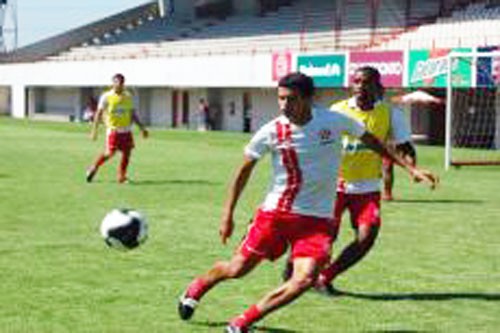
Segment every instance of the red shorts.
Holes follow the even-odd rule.
[[[394,165],[394,161],[390,158],[388,157],[384,157],[383,156],[382,161],[383,166],[388,167],[390,167]]]
[[[119,150],[125,152],[129,151],[134,148],[134,144],[132,132],[124,132],[122,133],[114,131],[110,131],[107,135],[107,151],[112,152]]]
[[[381,199],[380,192],[375,192],[356,194],[348,194],[344,192],[337,192],[337,196],[334,209],[334,220],[337,231],[340,226],[342,215],[345,210],[349,210],[352,227],[356,229],[361,225],[375,226],[379,227],[381,224],[380,210],[381,206],[380,201]]]
[[[285,253],[289,245],[291,246],[291,258],[305,257],[316,259],[319,264],[324,264],[329,260],[332,243],[335,237],[333,225],[333,221],[328,218],[322,218],[297,214],[258,210],[239,248],[240,253],[246,257],[253,255],[257,255],[270,260],[275,260]]]

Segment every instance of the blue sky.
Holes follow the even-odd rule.
[[[116,13],[122,10],[131,8],[142,4],[151,2],[151,0],[85,0],[81,1],[75,0],[17,0],[18,36],[18,46],[23,46],[65,31],[69,29],[78,27]]]

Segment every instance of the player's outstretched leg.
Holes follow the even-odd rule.
[[[319,275],[314,285],[314,290],[320,293],[331,296],[336,295],[341,295],[342,292],[334,288],[332,284],[326,279],[324,275]],[[293,274],[293,263],[289,257],[285,264],[284,269],[282,273],[282,278],[284,282],[290,279]]]
[[[262,259],[260,257],[251,255],[246,257],[237,252],[229,262],[218,262],[205,274],[193,280],[180,298],[178,305],[178,309],[179,317],[183,320],[189,320],[194,314],[195,310],[201,299],[207,292],[217,284],[227,279],[232,279],[242,277],[252,270]]]
[[[243,314],[236,317],[231,320],[226,328],[226,332],[249,332],[253,324],[268,314],[280,308],[293,301],[311,287],[316,279],[319,267],[316,259],[310,258],[295,258],[293,262],[293,275],[279,287],[269,293],[256,304],[247,309]]]
[[[114,152],[109,152],[111,153],[104,153],[100,154],[93,165],[87,169],[86,174],[86,181],[89,183],[93,181],[93,179],[97,173],[98,169],[109,159],[113,156]]]
[[[394,182],[394,166],[392,162],[384,159],[383,164],[383,189],[382,200],[386,201],[390,201],[394,200],[392,190],[393,190]]]
[[[243,327],[235,326],[231,324],[225,327],[224,332],[225,333],[248,333],[253,332],[253,329],[248,327]]]
[[[97,173],[99,167],[104,164],[109,157],[108,156],[104,154],[100,154],[95,162],[92,166],[87,169],[86,174],[86,181],[89,183],[93,181],[93,179]]]
[[[332,285],[332,281],[340,274],[344,272],[357,263],[368,253],[373,246],[377,237],[379,228],[377,226],[361,225],[358,230],[356,238],[341,252],[340,256],[331,263],[329,267],[321,271],[320,275],[316,284],[316,289],[333,294],[334,295],[340,293]]]
[[[118,182],[121,183],[125,183],[129,182],[129,180],[127,176],[127,170],[129,163],[131,154],[131,150],[126,150],[122,152],[122,155],[118,171]]]
[[[193,316],[195,309],[198,305],[198,301],[193,298],[189,297],[185,292],[180,298],[179,300],[178,307],[178,311],[179,315],[182,320],[188,320]]]
[[[88,183],[92,182],[96,174],[98,169],[94,166],[91,166],[91,167],[87,169],[86,174],[86,180]]]
[[[339,290],[334,287],[332,282],[327,279],[324,275],[320,274],[314,285],[314,290],[322,294],[329,296],[338,296],[343,294],[344,293],[340,290]]]

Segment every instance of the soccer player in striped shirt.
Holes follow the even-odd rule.
[[[224,245],[233,232],[234,225],[233,214],[238,200],[258,161],[267,153],[271,154],[273,169],[271,186],[263,202],[257,211],[245,237],[229,261],[216,262],[212,268],[192,281],[179,300],[178,309],[181,319],[189,320],[202,297],[213,287],[224,280],[242,277],[253,269],[265,259],[276,260],[290,247],[294,269],[291,278],[252,305],[243,313],[231,319],[225,329],[226,333],[248,332],[252,324],[268,314],[293,301],[313,285],[322,266],[329,261],[331,245],[335,237],[332,218],[332,203],[334,199],[341,148],[341,137],[345,133],[358,137],[367,145],[381,154],[390,156],[405,167],[416,178],[434,184],[436,180],[432,173],[413,167],[387,150],[385,146],[374,136],[366,131],[362,124],[348,116],[313,105],[314,84],[311,78],[301,73],[292,73],[280,79],[278,86],[278,104],[281,114],[258,130],[245,148],[243,160],[230,187],[219,229],[221,241]]]
[[[86,178],[87,182],[91,183],[99,168],[119,150],[122,154],[119,166],[117,179],[120,184],[128,181],[127,174],[127,168],[129,164],[131,153],[134,146],[134,142],[132,132],[132,126],[135,122],[139,127],[144,138],[148,138],[148,131],[140,121],[135,111],[133,96],[124,86],[125,79],[123,75],[118,73],[113,76],[113,88],[101,95],[98,106],[98,109],[95,115],[90,136],[92,140],[96,140],[98,125],[103,117],[106,128],[106,146],[104,151],[99,154],[95,162],[87,171]]]

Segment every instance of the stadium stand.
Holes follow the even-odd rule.
[[[392,40],[375,47],[374,49],[386,50],[393,49],[441,48],[464,47],[474,47],[500,44],[500,4],[481,2],[483,3],[473,3],[452,12],[450,16],[438,18],[435,23],[420,26],[409,32],[404,33]]]
[[[99,44],[105,41],[111,44],[112,40],[113,32],[121,32],[124,30],[131,30],[142,25],[145,20],[150,20],[154,17],[159,16],[157,3],[150,3],[130,9],[109,17],[103,20],[86,25],[55,36],[18,49],[13,52],[0,54],[0,63],[25,62],[30,62],[42,60],[54,55],[56,55],[77,45],[85,47],[92,43]]]
[[[283,50],[298,51],[330,51],[352,49],[363,49],[392,38],[404,31],[404,9],[401,1],[391,0],[381,2],[375,26],[370,26],[369,11],[364,0],[354,0],[347,2],[342,14],[344,18],[341,26],[336,23],[336,6],[334,1],[308,0],[296,0],[275,10],[256,15],[231,15],[224,18],[208,17],[195,19],[191,17],[150,15],[132,28],[128,29],[117,27],[101,33],[101,37],[95,37],[86,43],[72,47],[49,58],[57,61],[117,59],[151,57],[171,57],[191,55],[202,56],[214,54],[243,53],[266,53]],[[424,0],[413,13],[412,20],[417,21],[425,21],[429,16],[436,15],[437,8],[436,1]]]
[[[223,16],[206,16],[198,19],[193,16],[174,15],[160,16],[156,1],[117,14],[99,21],[0,56],[0,62],[27,62],[45,59],[60,61],[118,59],[156,57],[172,57],[189,55],[200,56],[216,54],[263,53],[285,50],[306,52],[311,51],[330,51],[360,49],[392,49],[446,47],[494,45],[499,43],[500,7],[496,1],[483,1],[471,3],[460,8],[461,1],[457,1],[459,9],[451,12],[448,17],[439,17],[440,1],[423,0],[414,5],[409,15],[404,1],[390,0],[380,1],[375,22],[370,22],[369,9],[365,0],[347,0],[341,13],[337,13],[336,1],[309,0],[276,1],[275,8],[253,15],[226,12]],[[472,33],[481,30],[480,34]],[[342,18],[340,25],[339,14]]]

